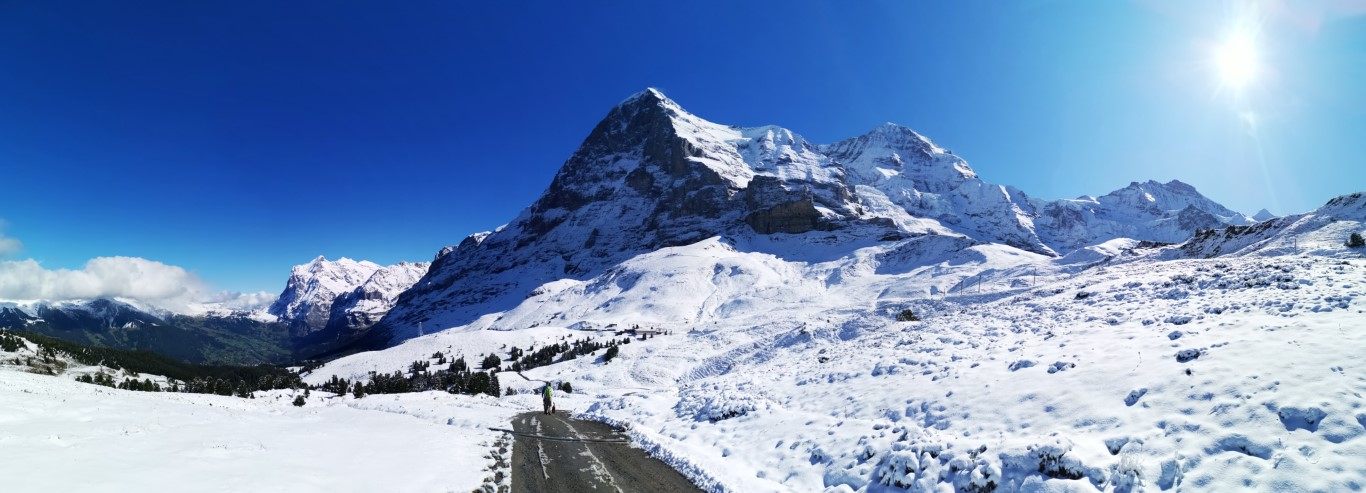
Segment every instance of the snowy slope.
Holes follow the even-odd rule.
[[[135,392],[75,382],[74,376],[95,373],[100,368],[57,365],[58,376],[31,374],[28,367],[12,365],[13,359],[37,358],[30,342],[15,354],[0,349],[0,459],[5,473],[0,488],[7,492],[200,491],[345,492],[394,491],[432,492],[467,491],[480,487],[491,474],[489,455],[500,436],[486,428],[504,425],[513,415],[531,409],[531,399],[454,395],[438,392],[353,398],[314,391],[304,407],[293,406],[294,391],[258,392],[254,399],[195,394]],[[151,375],[137,376],[165,385],[165,379]]]
[[[399,297],[392,312],[375,327],[368,344],[381,347],[416,336],[419,325],[443,328],[467,325],[488,313],[511,310],[545,284],[564,280],[585,282],[638,255],[718,237],[732,243],[756,235],[774,237],[820,232],[843,238],[894,241],[926,234],[965,237],[978,242],[1002,244],[1042,255],[1060,255],[1120,237],[1163,242],[1180,242],[1198,229],[1251,223],[1250,219],[1205,198],[1193,188],[1177,181],[1137,183],[1102,197],[1051,201],[1035,199],[1016,188],[986,183],[962,159],[911,130],[890,123],[867,134],[830,145],[815,145],[793,131],[775,126],[744,128],[715,124],[690,113],[653,88],[633,96],[612,109],[562,167],[544,194],[503,228],[468,239],[457,248],[443,250],[425,276]],[[852,249],[831,254],[850,256]]]
[[[1054,257],[954,235],[920,235],[893,241],[811,233],[720,237],[639,254],[584,280],[563,279],[543,284],[509,310],[488,313],[468,325],[410,340],[384,351],[357,354],[326,365],[310,379],[391,371],[439,350],[473,357],[597,334],[571,328],[622,328],[633,324],[673,333],[623,346],[611,364],[591,356],[523,372],[531,380],[571,381],[578,393],[569,408],[589,418],[626,426],[635,442],[712,491],[1001,491],[1348,491],[1366,475],[1366,419],[1359,396],[1366,388],[1357,353],[1366,336],[1357,326],[1366,312],[1363,253],[1341,244],[1349,232],[1366,230],[1366,194],[1335,198],[1317,211],[1250,226],[1227,227],[1170,247],[1121,238]],[[911,308],[923,321],[898,322],[896,313]],[[504,385],[525,390],[535,386],[504,374]]]

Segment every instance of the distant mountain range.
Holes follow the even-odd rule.
[[[192,363],[234,364],[284,363],[328,352],[343,335],[370,327],[386,313],[400,293],[413,284],[427,269],[428,263],[401,263],[386,267],[369,262],[343,258],[333,262],[321,257],[293,268],[284,291],[269,308],[252,310],[225,309],[212,304],[194,307],[193,313],[176,313],[129,299],[0,302],[0,328],[37,333],[76,342],[128,349],[144,349]]]

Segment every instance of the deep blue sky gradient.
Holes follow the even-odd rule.
[[[1244,94],[1222,90],[1210,67],[1209,51],[1243,3],[1039,1],[1005,2],[559,2],[91,2],[0,2],[0,218],[25,247],[15,258],[36,258],[49,268],[78,268],[90,257],[119,255],[143,257],[192,269],[221,289],[279,291],[291,266],[320,254],[377,261],[427,260],[440,248],[509,220],[543,191],[557,169],[613,104],[648,86],[658,87],[693,113],[724,124],[785,126],[819,143],[863,134],[885,120],[905,124],[965,157],[987,182],[1014,185],[1040,198],[1103,194],[1133,181],[1182,179],[1228,206],[1250,214],[1264,206],[1279,214],[1307,211],[1336,195],[1366,189],[1366,24],[1360,16],[1325,9],[1265,14],[1262,44],[1267,73]]]

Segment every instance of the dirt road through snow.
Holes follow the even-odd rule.
[[[551,415],[531,411],[517,416],[512,421],[515,436],[512,457],[512,492],[572,493],[593,491],[644,492],[682,492],[701,491],[675,470],[625,442],[625,435],[601,423],[570,419],[562,413]]]

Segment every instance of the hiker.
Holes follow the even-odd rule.
[[[550,414],[553,412],[552,393],[552,386],[550,382],[547,381],[542,391],[543,395],[543,405],[545,414]]]

